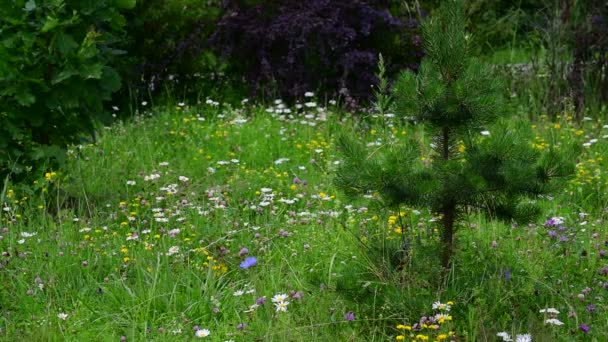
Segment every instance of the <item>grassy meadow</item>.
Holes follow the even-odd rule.
[[[232,107],[209,100],[200,104],[177,103],[152,108],[142,107],[135,117],[102,129],[95,143],[71,147],[66,168],[43,174],[35,184],[25,187],[9,184],[1,195],[0,237],[0,340],[7,341],[352,341],[548,341],[608,341],[608,231],[606,227],[608,123],[590,119],[576,124],[567,110],[554,122],[542,117],[531,125],[534,147],[541,150],[569,145],[580,146],[575,176],[563,180],[563,189],[551,197],[539,198],[545,212],[535,223],[520,225],[485,220],[472,211],[458,230],[453,266],[445,276],[441,268],[436,216],[424,208],[384,207],[373,192],[363,198],[347,198],[333,184],[334,171],[341,161],[335,146],[336,135],[346,127],[354,127],[370,150],[383,149],[413,135],[428,145],[424,130],[411,122],[402,122],[389,115],[348,115],[332,104],[322,104],[309,97],[306,103],[291,108],[278,101],[265,106]],[[511,119],[513,129],[527,125],[527,117]]]

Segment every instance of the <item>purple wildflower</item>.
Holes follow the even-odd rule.
[[[349,312],[344,315],[344,319],[347,321],[354,321],[355,319],[355,314],[353,312]]]
[[[590,330],[590,326],[589,326],[585,324],[581,324],[580,326],[580,330],[585,333],[589,332]]]
[[[241,261],[240,267],[243,269],[247,269],[256,265],[257,263],[257,258],[252,256],[253,257],[247,257],[242,263]]]
[[[557,233],[553,230],[549,230],[551,231],[548,231],[548,236],[552,238],[553,238],[557,237]]]
[[[244,323],[239,323],[236,328],[240,330],[244,329],[247,325]]]
[[[241,248],[239,252],[239,256],[241,256],[241,257],[249,253],[249,250],[247,248],[243,247],[244,248]]]
[[[256,304],[261,305],[265,303],[266,301],[266,297],[261,297],[257,299],[256,300]]]
[[[586,309],[589,312],[594,312],[596,310],[596,306],[593,304],[591,304],[587,306]]]

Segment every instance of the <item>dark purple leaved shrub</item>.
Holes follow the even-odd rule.
[[[301,97],[306,91],[317,91],[330,96],[339,95],[347,99],[359,101],[369,99],[372,85],[376,83],[375,74],[379,53],[383,53],[391,72],[404,67],[416,69],[422,54],[421,43],[418,34],[418,22],[414,20],[399,20],[386,9],[386,1],[320,0],[301,1],[297,0],[281,0],[277,1],[259,1],[255,3],[238,1],[226,1],[223,16],[217,24],[215,33],[211,36],[211,43],[220,54],[229,59],[237,74],[242,75],[251,87],[253,95],[274,96],[290,99]]]

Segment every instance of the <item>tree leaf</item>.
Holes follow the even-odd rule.
[[[54,85],[63,81],[75,75],[77,75],[80,73],[72,67],[68,67],[60,72],[53,78],[51,83]]]
[[[35,10],[37,7],[35,0],[31,0],[27,1],[24,8],[26,12],[30,12]]]
[[[59,32],[61,33],[58,33],[55,41],[55,45],[58,50],[61,54],[66,55],[74,51],[78,48],[78,44],[70,34],[67,34],[63,32]]]
[[[116,6],[121,9],[130,9],[134,8],[136,4],[136,0],[116,0]]]
[[[110,93],[112,93],[119,90],[121,86],[121,78],[119,74],[113,68],[109,67],[104,67],[103,71],[103,75],[100,81],[100,86],[105,90]]]
[[[60,147],[56,145],[42,145],[37,147],[34,147],[30,153],[30,157],[34,160],[53,158],[62,163],[65,161],[65,151]]]
[[[81,66],[80,69],[80,75],[85,79],[100,79],[102,76],[103,69],[103,65],[99,63],[94,63],[96,64],[86,64]]]
[[[56,17],[47,16],[47,18],[41,30],[42,33],[45,33],[52,30],[59,25],[59,19],[55,18]]]
[[[17,101],[17,102],[23,106],[29,106],[36,102],[36,97],[28,91],[20,91],[22,92],[17,92],[14,96],[14,97]]]

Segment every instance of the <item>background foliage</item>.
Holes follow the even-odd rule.
[[[0,5],[0,127],[0,175],[3,179],[9,172],[16,178],[21,178],[42,167],[46,160],[53,162],[63,160],[63,147],[79,141],[84,133],[93,134],[96,121],[104,118],[103,102],[111,99],[111,94],[120,88],[121,79],[114,65],[124,52],[113,47],[120,41],[126,21],[119,10],[134,7],[135,0],[91,1],[68,0],[22,1],[3,1]]]
[[[374,74],[378,53],[382,52],[391,65],[393,61],[403,67],[415,68],[421,56],[419,37],[415,35],[418,25],[416,20],[403,21],[390,14],[383,1],[335,1],[316,0],[307,2],[295,1],[265,2],[231,2],[212,37],[213,44],[222,55],[229,57],[234,71],[246,79],[255,95],[274,95],[291,99],[302,96],[306,91],[315,91],[342,96],[348,100],[368,98],[370,94],[370,86],[376,82]]]
[[[114,93],[112,103],[121,109],[116,114],[133,114],[142,101],[161,103],[165,95],[191,101],[203,101],[207,98],[235,103],[244,97],[297,99],[306,91],[316,91],[320,99],[339,96],[348,106],[362,108],[376,95],[373,86],[378,85],[374,72],[380,52],[384,56],[387,90],[397,73],[404,69],[417,70],[422,54],[419,24],[434,15],[441,1],[413,1],[375,0],[354,2],[317,0],[305,3],[297,1],[203,1],[186,0],[38,1],[13,0],[1,3],[0,82],[1,86],[0,173],[21,177],[48,159],[62,160],[62,146],[75,142],[94,131],[95,123],[108,118],[111,111],[107,102]],[[467,1],[465,8],[474,49],[497,65],[506,64],[503,75],[510,79],[509,103],[530,119],[548,113],[552,119],[570,105],[575,106],[577,119],[604,111],[607,91],[606,59],[608,43],[601,33],[605,31],[608,10],[602,1],[556,0],[522,0],[517,2],[487,1]]]
[[[221,77],[223,65],[208,47],[208,38],[215,28],[215,23],[221,14],[220,1],[177,0],[173,1],[155,0],[140,0],[134,10],[127,14],[128,24],[127,49],[129,53],[129,62],[123,72],[126,79],[134,91],[142,97],[167,89],[178,90],[193,89],[189,92],[197,91],[211,93],[215,84],[212,79]]]

